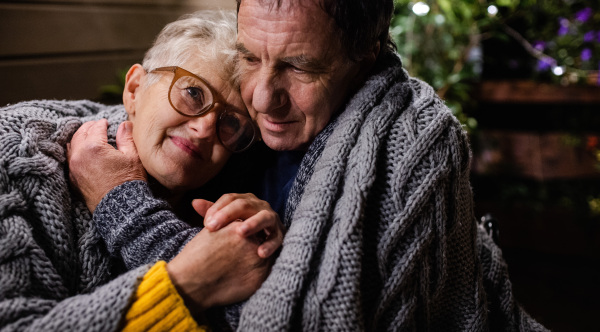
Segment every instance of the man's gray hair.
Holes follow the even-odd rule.
[[[341,43],[349,58],[353,60],[359,60],[371,51],[378,41],[380,44],[380,55],[389,52],[395,51],[396,47],[389,34],[389,28],[394,9],[394,0],[318,0],[318,2],[323,9],[335,22],[339,30]],[[262,5],[277,9],[286,3],[292,7],[296,6],[303,0],[258,0]],[[240,7],[242,0],[236,0],[238,12]]]
[[[178,66],[185,68],[185,64],[192,58],[198,58],[202,61],[213,62],[218,61],[221,79],[228,82],[234,87],[239,87],[237,64],[238,55],[235,47],[236,43],[237,30],[236,15],[234,11],[214,10],[204,10],[185,15],[173,22],[166,25],[156,38],[152,47],[147,51],[142,64],[147,72],[158,67],[169,66]],[[157,81],[158,77],[150,74],[146,83],[150,85]]]

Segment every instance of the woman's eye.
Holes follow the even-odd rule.
[[[202,89],[195,87],[189,87],[185,89],[189,97],[196,103],[204,105],[204,95]]]

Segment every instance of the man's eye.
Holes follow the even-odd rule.
[[[259,62],[259,59],[255,57],[245,56],[243,58],[244,62],[248,63],[249,64],[254,64]]]
[[[302,69],[295,66],[291,66],[291,68],[294,72],[302,74],[305,74],[310,73],[306,70]]]
[[[203,90],[197,87],[189,87],[185,89],[189,98],[190,98],[196,103],[203,105],[204,103],[204,95]]]
[[[288,68],[288,70],[290,70],[294,73],[298,75],[307,76],[313,76],[317,74],[317,72],[304,68],[299,67],[291,65],[289,65]]]

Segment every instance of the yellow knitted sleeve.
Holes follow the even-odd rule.
[[[134,301],[125,317],[125,326],[122,330],[127,332],[140,331],[195,331],[202,332],[211,331],[205,326],[199,326],[192,316],[169,278],[165,261],[159,261],[145,274],[135,294]]]

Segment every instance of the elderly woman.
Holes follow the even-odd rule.
[[[199,328],[194,318],[206,308],[240,301],[252,294],[265,279],[270,261],[257,255],[260,244],[254,238],[241,236],[241,222],[233,222],[217,232],[200,231],[172,261],[142,266],[125,273],[121,262],[112,258],[100,238],[85,203],[70,191],[65,153],[70,138],[80,126],[77,135],[104,135],[107,142],[118,146],[107,153],[119,153],[135,145],[146,173],[141,172],[140,180],[147,180],[154,195],[164,198],[180,216],[185,216],[185,194],[202,186],[221,170],[233,152],[244,150],[255,140],[256,132],[238,92],[235,77],[235,14],[219,12],[199,12],[167,25],[145,57],[142,65],[135,64],[127,74],[123,105],[107,106],[87,101],[31,101],[0,108],[0,296],[0,328],[10,330],[110,331],[124,330],[194,330]],[[253,196],[244,196],[259,211],[269,210]],[[259,215],[271,223],[278,222],[273,212]],[[278,246],[281,240],[277,237],[271,245]],[[82,161],[93,167],[93,160]]]

